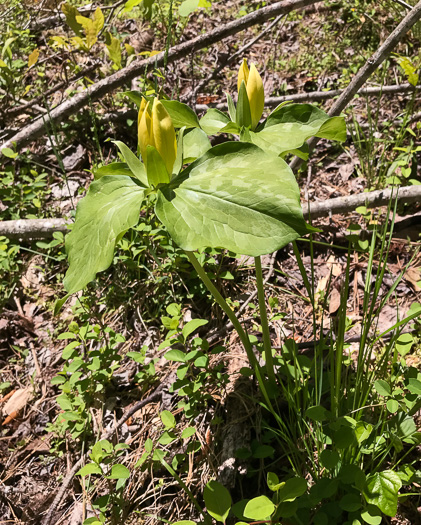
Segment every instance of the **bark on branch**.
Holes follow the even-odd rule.
[[[84,91],[77,94],[51,111],[48,117],[41,117],[22,129],[15,135],[0,145],[0,151],[6,147],[18,149],[44,134],[45,126],[51,120],[56,123],[75,113],[91,101],[96,100],[144,73],[147,68],[160,67],[164,65],[165,53],[161,53],[147,59],[136,61],[121,70],[89,87]],[[172,63],[193,52],[209,46],[227,37],[235,34],[256,24],[260,24],[273,17],[283,14],[317,3],[322,0],[285,0],[260,9],[217,28],[207,33],[199,35],[193,39],[175,46],[169,50],[167,62]]]
[[[383,206],[387,206],[392,198],[397,198],[399,203],[406,203],[421,202],[421,185],[403,187],[399,189],[390,189],[380,190],[309,203],[304,203],[302,207],[305,218],[311,217],[313,219],[330,216],[336,214],[342,214],[350,212],[361,206],[372,208]],[[5,236],[10,238],[26,240],[31,239],[51,238],[54,232],[59,231],[63,233],[69,231],[67,226],[72,221],[64,219],[32,219],[26,220],[5,221],[0,222],[0,236]]]

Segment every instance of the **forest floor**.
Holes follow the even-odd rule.
[[[216,478],[230,490],[233,500],[253,497],[265,487],[263,471],[275,462],[279,450],[261,426],[262,412],[255,384],[243,373],[249,362],[239,340],[189,265],[188,261],[146,206],[142,210],[142,225],[127,233],[116,250],[113,265],[83,291],[70,298],[55,316],[54,303],[65,295],[62,283],[67,265],[62,231],[43,239],[0,236],[0,383],[2,419],[0,438],[0,523],[41,523],[69,472],[81,456],[130,409],[160,386],[164,393],[133,413],[112,438],[129,446],[124,455],[113,452],[134,473],[113,504],[122,511],[108,523],[156,523],[199,518],[196,509],[173,475],[144,455],[151,439],[168,450],[167,463],[184,463],[183,480],[200,503],[206,482]],[[267,98],[343,89],[407,12],[397,1],[319,2],[282,18],[271,30],[264,32],[270,22],[250,28],[162,68],[156,68],[45,129],[45,133],[1,159],[0,218],[6,220],[71,217],[93,178],[91,169],[117,158],[116,146],[107,139],[122,140],[135,150],[137,141],[135,106],[123,91],[158,92],[187,103],[201,115],[207,107],[226,103],[225,92],[237,93],[237,69],[244,55],[261,73]],[[343,289],[348,282],[345,367],[353,370],[360,346],[368,270],[375,283],[382,259],[370,264],[369,249],[374,223],[380,231],[395,221],[379,298],[393,291],[378,313],[373,331],[384,334],[421,300],[420,206],[416,203],[398,205],[395,215],[386,208],[364,208],[311,221],[321,231],[298,242],[303,264],[316,289],[317,309],[310,302],[291,244],[262,260],[271,319],[272,345],[279,352],[289,340],[295,342],[299,355],[311,360],[316,339],[336,333]],[[118,56],[113,63],[105,46],[105,32],[91,48],[84,51],[67,42],[76,33],[61,19],[49,20],[60,11],[53,1],[0,6],[3,52],[0,64],[0,137],[5,141],[42,114],[47,121],[51,110],[95,82],[119,70]],[[421,182],[420,135],[417,114],[421,109],[419,91],[413,90],[355,97],[344,112],[349,139],[342,144],[320,140],[310,159],[297,173],[303,204]],[[180,17],[176,1],[172,22],[168,16],[169,2],[146,2],[130,10],[110,9],[112,2],[101,2],[109,32],[121,42],[123,67],[131,56],[165,50],[170,25],[173,45],[211,31],[268,3],[232,0],[197,9],[187,18]],[[253,258],[209,250],[206,269],[240,315],[256,345],[262,337],[256,298],[246,302],[255,287]],[[61,392],[55,379],[69,363],[62,352],[77,340],[83,359],[92,359],[95,352],[109,352],[114,366],[110,379],[93,369],[98,387],[91,403],[74,416],[71,429],[61,415],[71,411],[55,401]],[[366,84],[365,88],[407,84],[410,67],[403,68],[399,57],[407,56],[418,71],[421,28],[415,26]],[[191,319],[206,319],[188,346],[207,358],[202,368],[192,359],[186,379],[196,388],[184,396],[180,361],[165,358],[168,332],[186,325]],[[52,523],[75,525],[99,513],[92,505],[92,491],[77,477],[68,486],[58,507],[52,509]],[[401,500],[396,517],[383,517],[382,523],[420,524],[420,481],[415,481],[410,492],[419,494]],[[406,366],[421,369],[420,332],[416,324],[412,347],[405,356]],[[165,409],[177,418],[176,438],[165,441],[161,414]],[[110,479],[101,478],[95,485],[95,497],[110,494]],[[229,66],[223,64],[263,31],[264,35]],[[414,468],[419,470],[420,444],[410,451]],[[238,449],[253,449],[254,458],[234,457]],[[40,55],[28,69],[28,58],[37,49]],[[334,98],[317,103],[327,112]],[[420,410],[413,416],[419,432],[421,424]],[[284,456],[277,467],[285,470],[289,463]],[[180,438],[194,428],[194,440]],[[257,447],[273,447],[268,456]]]

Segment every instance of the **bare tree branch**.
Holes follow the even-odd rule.
[[[368,208],[373,208],[383,206],[387,206],[391,198],[397,198],[399,203],[412,203],[421,201],[421,185],[419,186],[409,186],[400,188],[397,193],[397,189],[390,189],[380,190],[309,203],[303,203],[302,207],[305,218],[311,217],[313,219],[324,217],[335,214],[342,214],[353,211],[360,206],[365,206]],[[12,238],[25,240],[32,239],[50,238],[54,232],[59,231],[64,232],[68,231],[67,225],[71,222],[69,219],[38,219],[6,221],[0,222],[0,235]]]
[[[84,91],[77,94],[51,111],[48,117],[41,117],[22,129],[15,135],[0,145],[0,151],[5,148],[22,147],[45,133],[45,125],[51,120],[56,123],[75,113],[91,101],[98,99],[142,74],[147,68],[160,67],[164,64],[165,52],[143,60],[139,60],[108,77],[90,86]],[[322,0],[284,0],[273,5],[265,7],[219,27],[212,31],[199,35],[193,39],[175,46],[169,50],[167,62],[172,63],[197,50],[201,49],[250,27],[256,24],[260,24],[273,17],[293,11],[321,1]]]
[[[367,61],[333,105],[328,113],[331,116],[338,116],[344,110],[361,87],[371,75],[390,54],[394,48],[405,34],[421,19],[421,0],[416,5],[405,17],[379,48]],[[296,157],[290,163],[291,169],[296,169],[301,164],[302,160]],[[315,136],[308,141],[310,152],[320,139]]]

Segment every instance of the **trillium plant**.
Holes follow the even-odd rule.
[[[211,108],[200,120],[191,108],[178,101],[147,98],[136,92],[127,93],[139,106],[138,129],[138,155],[132,152],[123,142],[115,141],[124,162],[115,162],[98,169],[86,195],[78,204],[75,223],[66,238],[69,267],[63,284],[69,295],[81,290],[112,263],[115,246],[127,230],[138,225],[141,205],[145,199],[153,199],[156,214],[178,246],[184,250],[201,279],[232,322],[242,341],[266,402],[270,406],[270,386],[275,380],[264,294],[260,256],[275,251],[313,230],[304,220],[300,203],[300,191],[294,175],[284,159],[287,154],[294,154],[307,159],[306,140],[312,136],[342,141],[346,138],[344,118],[331,117],[317,107],[306,104],[282,104],[261,121],[264,108],[264,92],[262,80],[255,66],[248,67],[245,59],[239,69],[237,103],[227,94],[228,114]],[[259,367],[247,334],[231,309],[199,263],[196,253],[207,248],[216,248],[255,257],[256,276],[264,344],[265,368]],[[232,135],[238,139],[212,147],[208,137],[222,133]]]

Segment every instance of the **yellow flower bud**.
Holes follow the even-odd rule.
[[[155,97],[151,111],[150,104],[143,98],[139,109],[138,122],[138,142],[141,155],[146,167],[147,159],[147,147],[152,146],[156,149],[162,158],[169,175],[171,175],[173,167],[177,154],[177,145],[174,127],[170,116],[160,101]]]
[[[238,92],[240,89],[243,79],[247,87],[247,83],[249,76],[249,70],[246,59],[243,59],[243,61],[240,67],[238,74],[238,83],[237,81]]]
[[[140,151],[143,161],[146,167],[146,154],[147,146],[151,145],[151,136],[152,120],[150,115],[150,111],[149,102],[146,103],[145,99],[143,99],[139,110],[138,121],[138,142]]]
[[[262,80],[254,64],[252,64],[249,71],[246,59],[243,59],[243,62],[240,67],[238,75],[238,90],[240,89],[242,81],[244,81],[246,86],[246,90],[249,101],[252,122],[251,129],[254,130],[258,124],[263,113],[264,105],[264,89]]]
[[[172,173],[173,166],[177,156],[177,145],[175,131],[171,118],[167,111],[160,101],[156,98],[155,98],[152,110],[152,145],[156,148],[164,161],[168,174]]]

